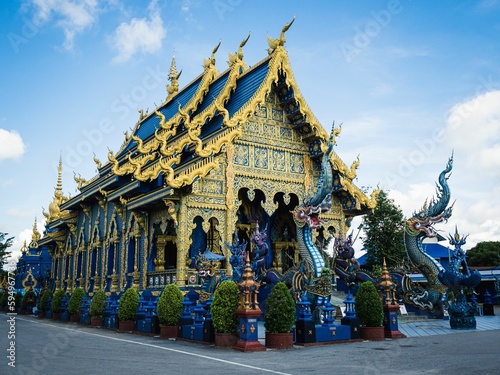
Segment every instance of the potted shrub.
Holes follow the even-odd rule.
[[[184,297],[179,287],[175,284],[169,284],[164,289],[158,301],[157,308],[157,313],[160,325],[160,337],[165,338],[176,338],[178,329],[177,325],[182,313],[182,304]]]
[[[55,320],[59,320],[60,318],[61,309],[62,305],[62,300],[65,294],[65,290],[59,289],[54,294],[52,300],[52,313],[53,311],[52,319]]]
[[[39,306],[40,306],[39,318],[44,318],[48,307],[48,299],[52,297],[52,293],[49,289],[45,289],[47,290],[44,290],[40,298]]]
[[[130,288],[125,291],[120,299],[118,309],[118,315],[119,325],[118,330],[122,332],[133,332],[135,325],[135,316],[138,308],[139,302],[139,296],[137,291],[133,288]]]
[[[81,303],[85,293],[84,292],[83,288],[79,287],[77,287],[72,293],[68,303],[68,310],[70,317],[70,322],[78,322],[79,320],[79,315]]]
[[[265,305],[264,324],[266,331],[266,347],[277,349],[288,349],[293,348],[293,334],[291,331],[295,323],[296,313],[295,302],[285,283],[279,281],[272,289],[266,301]]]
[[[213,301],[211,305],[211,312],[215,333],[215,345],[223,347],[231,347],[235,345],[239,338],[237,331],[238,319],[236,313],[238,306],[240,297],[240,293],[237,285],[234,281],[226,280],[221,283],[214,292]]]
[[[93,296],[90,304],[89,311],[91,319],[91,326],[102,326],[107,297],[104,290],[100,289],[95,292]]]
[[[360,328],[361,338],[368,340],[384,340],[383,315],[383,307],[381,299],[374,284],[369,281],[367,281],[360,284],[355,301],[355,310],[361,326]]]

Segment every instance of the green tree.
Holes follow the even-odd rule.
[[[373,212],[366,215],[363,219],[362,227],[365,233],[362,239],[364,246],[367,250],[368,258],[366,263],[367,267],[382,266],[384,256],[388,267],[394,266],[406,257],[406,253],[404,245],[404,217],[400,208],[390,199],[385,191],[381,191],[377,198],[377,205]]]
[[[8,234],[6,233],[0,232],[0,270],[3,269],[3,265],[5,264],[7,256],[9,254],[7,250],[12,244],[14,237],[6,238]]]
[[[467,262],[469,266],[496,266],[500,264],[500,241],[484,241],[486,242],[481,242],[466,252],[468,257]]]

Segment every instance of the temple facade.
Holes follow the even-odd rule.
[[[223,257],[220,267],[231,275],[229,244],[236,238],[247,243],[250,252],[252,234],[256,227],[267,230],[267,245],[270,250],[263,259],[264,267],[282,272],[300,261],[293,210],[315,189],[319,179],[322,157],[330,140],[334,143],[340,127],[327,132],[312,113],[296,84],[284,44],[286,25],[278,39],[269,39],[268,55],[249,69],[243,58],[243,48],[248,39],[243,40],[236,52],[229,55],[227,68],[220,73],[214,64],[218,45],[204,62],[201,74],[180,90],[175,58],[171,64],[165,101],[150,113],[141,111],[139,119],[119,150],[109,152],[105,164],[94,157],[99,173],[89,181],[76,177],[79,193],[71,198],[64,197],[62,189],[62,162],[53,200],[46,213],[46,231],[38,243],[49,250],[51,257],[51,277],[56,288],[70,292],[79,285],[90,293],[100,288],[110,293],[120,293],[130,287],[140,290],[159,290],[171,282],[180,286],[199,285],[200,281],[193,258],[207,250]],[[333,235],[346,236],[352,217],[370,212],[376,205],[374,192],[370,198],[353,183],[359,159],[348,166],[333,150],[329,159],[333,174],[332,208],[321,217],[324,221],[320,230],[313,234],[319,247]]]

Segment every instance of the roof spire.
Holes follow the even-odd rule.
[[[172,83],[166,85],[166,89],[168,94],[166,99],[166,103],[167,102],[177,93],[179,88],[178,84],[178,80],[182,72],[183,71],[177,72],[175,57],[175,49],[174,52],[172,59],[169,73],[167,77],[167,79]]]
[[[32,231],[32,240],[30,244],[30,247],[33,248],[38,248],[38,241],[39,241],[41,237],[40,233],[37,228],[37,219],[35,216],[35,218]]]
[[[270,48],[268,49],[268,53],[271,54],[279,47],[280,47],[284,46],[285,42],[285,32],[290,28],[293,23],[295,19],[295,15],[290,23],[288,23],[283,27],[279,38],[273,39],[268,36],[267,37],[268,44]]]
[[[248,35],[240,44],[238,50],[236,54],[229,53],[229,58],[228,63],[230,67],[238,61],[242,61],[243,59],[243,50],[242,50],[245,45],[250,37],[250,31]]]

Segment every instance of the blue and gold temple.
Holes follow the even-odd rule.
[[[277,39],[268,38],[268,55],[250,68],[244,60],[243,50],[248,37],[243,40],[235,53],[230,53],[224,70],[220,71],[215,64],[218,44],[204,61],[202,73],[181,89],[179,85],[180,74],[173,58],[167,80],[165,101],[150,112],[139,111],[140,117],[118,151],[109,151],[106,163],[94,157],[98,172],[92,179],[75,178],[79,193],[71,199],[63,195],[61,162],[54,196],[45,215],[46,224],[43,238],[37,239],[37,245],[46,248],[51,257],[50,276],[55,288],[70,292],[80,286],[89,294],[99,289],[118,294],[131,287],[141,290],[161,291],[167,283],[175,283],[181,287],[201,285],[194,259],[207,250],[221,259],[220,269],[231,275],[229,245],[235,237],[251,246],[250,238],[256,227],[267,230],[267,246],[270,250],[262,260],[264,268],[284,272],[301,260],[293,211],[304,198],[316,190],[320,177],[322,159],[329,142],[334,145],[341,128],[327,132],[309,108],[296,83],[286,49],[285,28]],[[359,159],[348,165],[334,151],[328,151],[333,185],[331,210],[322,214],[321,228],[312,235],[318,243],[334,234],[345,237],[352,217],[370,212],[376,205],[375,194],[369,197],[354,184]]]

